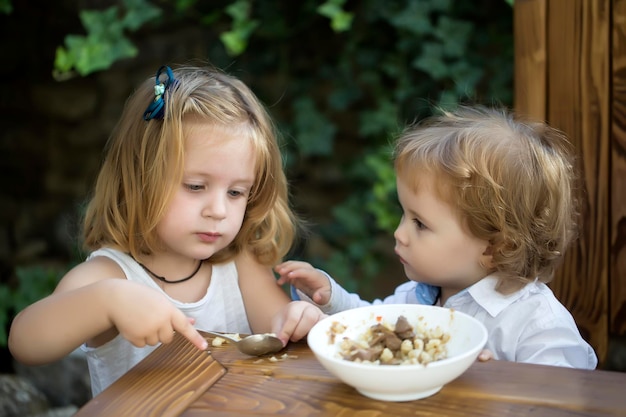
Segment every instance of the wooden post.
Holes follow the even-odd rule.
[[[612,60],[611,76],[612,88],[611,113],[612,122],[611,127],[611,182],[610,186],[611,206],[610,226],[611,230],[610,261],[610,332],[615,335],[626,336],[626,0],[614,0],[612,14],[612,42],[611,46]]]
[[[611,164],[611,50],[611,0],[516,0],[514,4],[515,28],[515,111],[544,120],[565,132],[577,149],[581,171],[581,182],[584,190],[581,229],[578,241],[566,254],[564,263],[557,273],[551,286],[557,296],[573,314],[584,336],[594,347],[602,364],[606,357],[608,342],[609,316],[609,292],[617,277],[609,280],[610,251],[610,220],[609,191],[612,179]],[[624,282],[625,269],[619,281]],[[539,85],[532,85],[539,79]]]

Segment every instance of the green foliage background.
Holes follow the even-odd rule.
[[[334,275],[351,291],[359,291],[365,298],[382,297],[374,292],[371,282],[384,267],[385,255],[393,250],[389,247],[381,247],[379,237],[391,235],[398,221],[394,176],[390,160],[390,143],[402,127],[432,113],[436,107],[452,107],[461,102],[512,105],[513,36],[511,0],[301,0],[220,0],[207,2],[198,0],[122,0],[106,2],[107,8],[80,10],[79,17],[85,32],[67,35],[56,51],[53,74],[60,81],[106,70],[120,60],[136,59],[139,52],[135,39],[165,33],[172,28],[196,25],[206,28],[208,36],[215,38],[205,56],[191,57],[209,61],[244,80],[266,102],[282,133],[289,177],[294,185],[319,180],[319,187],[326,187],[335,199],[328,204],[328,218],[311,223],[312,234],[320,237],[327,249],[323,255],[311,255],[304,240],[291,256],[304,258]],[[51,292],[50,276],[38,270],[22,271],[42,284],[32,284],[41,291],[33,295],[21,285],[16,288],[0,288],[0,299],[19,299],[26,292],[32,300]],[[17,310],[18,305],[3,302],[0,324],[8,319],[7,310]],[[0,12],[11,14],[10,0],[0,0]],[[307,212],[301,201],[293,200],[297,210]]]

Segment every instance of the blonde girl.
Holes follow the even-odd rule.
[[[293,303],[276,283],[271,267],[282,259],[294,240],[297,222],[288,204],[288,190],[275,130],[264,107],[243,82],[211,67],[182,67],[174,70],[164,65],[131,96],[107,144],[105,157],[84,219],[84,243],[91,255],[63,277],[53,294],[19,312],[10,329],[9,346],[15,360],[34,366],[59,359],[80,346],[87,354],[94,396],[99,393],[159,345],[170,342],[175,331],[181,333],[200,349],[206,349],[208,343],[196,329],[240,333],[276,332],[284,342],[301,339],[323,314],[315,306],[302,302]]]

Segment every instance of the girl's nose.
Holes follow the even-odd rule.
[[[209,197],[203,208],[202,213],[202,217],[208,217],[218,219],[222,219],[226,217],[226,199],[214,195]]]

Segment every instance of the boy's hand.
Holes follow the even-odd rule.
[[[490,360],[494,357],[492,352],[491,351],[487,349],[483,349],[480,353],[478,357],[478,361],[481,362],[485,362]]]
[[[278,285],[288,284],[292,285],[299,290],[303,292],[314,301],[317,305],[325,305],[330,301],[331,291],[330,283],[326,275],[316,269],[310,263],[299,261],[287,261],[278,265],[274,268],[275,272],[279,274]]]
[[[328,316],[317,307],[305,301],[292,301],[283,308],[272,320],[272,332],[276,334],[285,346],[290,340],[295,342],[306,336],[315,323]]]

